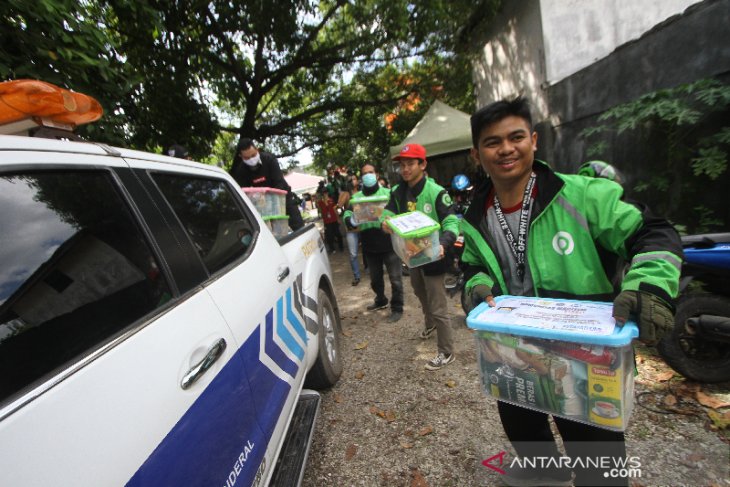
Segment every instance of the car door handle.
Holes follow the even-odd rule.
[[[181,383],[182,390],[185,390],[192,386],[221,356],[227,345],[225,339],[221,338],[209,349],[204,358],[192,367],[184,376]]]
[[[289,267],[285,267],[279,274],[276,279],[280,282],[287,278],[290,272],[290,268]]]

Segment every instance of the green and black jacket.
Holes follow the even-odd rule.
[[[417,210],[429,216],[441,225],[439,240],[445,251],[454,244],[459,233],[459,221],[455,214],[454,206],[448,192],[431,178],[425,176],[411,189],[404,183],[394,186],[391,192],[391,197],[383,212],[381,219]],[[446,264],[444,258],[423,266],[424,274],[429,275],[438,275],[446,272]]]
[[[666,220],[652,216],[646,208],[641,209],[622,200],[623,189],[617,183],[607,180],[553,172],[545,163],[535,161],[533,169],[537,176],[537,194],[531,213],[526,260],[530,270],[537,296],[586,300],[611,301],[620,290],[636,290],[648,292],[661,298],[671,305],[678,292],[678,284],[683,254],[680,240],[676,231]],[[467,296],[478,285],[486,285],[494,295],[507,294],[508,290],[485,225],[486,200],[492,188],[492,181],[488,179],[475,189],[473,201],[462,222],[465,245],[462,260],[466,265],[465,275]],[[621,259],[630,264],[618,290],[612,283],[616,259]]]

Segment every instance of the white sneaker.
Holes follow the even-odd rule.
[[[437,370],[450,363],[454,361],[455,357],[453,353],[448,355],[442,353],[438,353],[436,357],[427,362],[425,366],[425,370]]]

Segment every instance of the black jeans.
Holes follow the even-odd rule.
[[[343,238],[340,232],[340,225],[338,221],[331,223],[325,223],[324,227],[325,233],[325,242],[329,252],[333,252],[335,249],[335,241],[337,241],[337,244],[340,251],[343,251]]]
[[[403,292],[403,287],[400,258],[392,251],[385,253],[370,253],[362,251],[367,261],[371,284],[371,288],[376,293],[375,302],[379,304],[383,304],[388,302],[385,292],[384,277],[383,267],[385,266],[390,280],[392,296],[390,302],[392,312],[402,312],[404,303]]]
[[[506,434],[520,457],[561,457],[548,421],[548,414],[498,400],[498,411]],[[601,457],[626,458],[624,433],[605,429],[554,416],[554,420],[563,440],[567,456],[572,458]],[[628,486],[628,478],[604,478],[604,470],[597,468],[575,468],[574,486]]]

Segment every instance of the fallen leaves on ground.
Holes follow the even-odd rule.
[[[363,343],[357,344],[354,348],[354,350],[362,350],[368,347],[369,341],[365,340],[367,341],[361,342]]]
[[[348,330],[344,330],[346,331],[342,331],[342,333],[345,337],[349,337],[348,338],[352,336],[352,332]]]
[[[425,479],[423,475],[418,469],[414,468],[411,472],[412,481],[411,482],[410,487],[428,487],[428,484]]]
[[[365,374],[364,373],[363,371],[357,371],[354,376],[355,376],[356,379],[363,379]]]
[[[723,430],[730,427],[730,411],[722,413],[718,412],[714,410],[709,410],[707,413],[712,422],[712,426],[717,429],[721,429]]]
[[[423,428],[418,432],[419,436],[425,436],[430,434],[433,433],[433,429],[430,425]]]
[[[664,404],[668,406],[674,406],[678,403],[676,396],[672,395],[673,394],[668,394],[664,399]]]
[[[450,388],[454,388],[458,385],[457,384],[454,380],[449,380],[444,384],[448,387]]]
[[[405,449],[409,449],[413,448],[413,444],[404,441],[400,441],[400,446]]]
[[[665,382],[671,379],[676,374],[672,371],[667,371],[665,372],[657,373],[654,377],[654,379],[660,382]]]
[[[339,394],[335,393],[337,394],[334,394],[334,401],[337,403],[342,403],[343,399],[343,397]]]
[[[384,419],[388,422],[392,422],[396,420],[396,413],[391,410],[383,410],[375,406],[370,406],[369,409],[370,413],[378,416]]]
[[[709,407],[713,409],[717,409],[726,407],[730,406],[730,402],[726,402],[719,399],[710,395],[706,394],[701,391],[696,391],[695,396],[698,402],[704,406]]]
[[[345,454],[345,459],[349,461],[350,460],[354,457],[357,452],[358,448],[356,444],[352,444],[348,446],[348,447]]]

